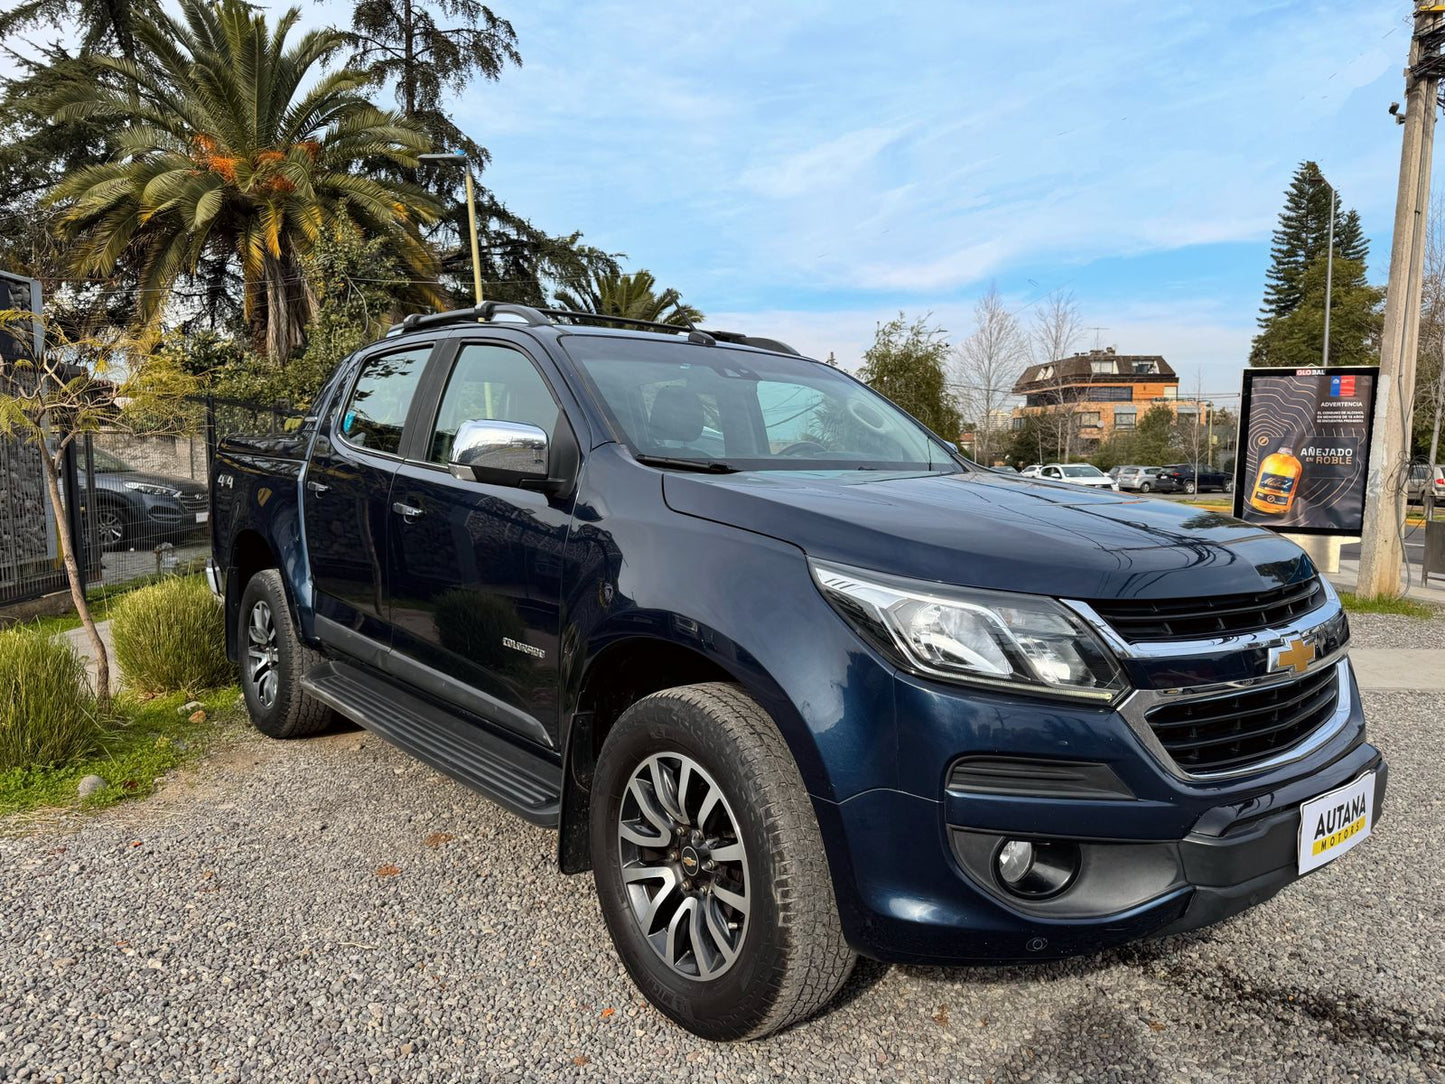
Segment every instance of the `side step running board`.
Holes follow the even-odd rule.
[[[329,661],[314,668],[302,678],[302,687],[308,694],[401,749],[468,786],[534,824],[555,828],[559,820],[562,768],[397,687],[345,662]]]

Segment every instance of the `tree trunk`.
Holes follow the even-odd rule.
[[[108,710],[110,701],[110,670],[107,650],[92,616],[81,585],[80,567],[76,555],[76,548],[60,490],[58,461],[64,453],[64,444],[53,459],[49,454],[43,455],[48,493],[62,548],[62,555],[72,600],[89,639],[96,670],[96,697],[102,711]],[[72,494],[72,500],[79,500],[79,494]]]
[[[412,0],[404,0],[403,7],[404,37],[404,70],[400,81],[404,94],[404,113],[407,118],[413,117],[416,111],[414,70],[415,60],[414,46],[415,29]],[[447,148],[432,148],[436,150],[444,150]]]

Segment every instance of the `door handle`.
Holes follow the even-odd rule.
[[[418,517],[424,514],[424,510],[420,508],[399,501],[393,503],[392,508],[394,512],[400,515],[408,522],[412,522]]]
[[[310,491],[318,495],[322,494],[328,491],[330,487],[323,483],[312,480],[308,480],[307,487]]]

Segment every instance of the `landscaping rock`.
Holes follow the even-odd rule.
[[[192,700],[180,706],[177,710],[177,714],[183,716],[189,716],[203,708],[202,702]]]
[[[84,799],[104,789],[108,784],[104,778],[93,774],[83,777],[78,785],[77,791],[80,798]]]
[[[195,710],[188,718],[188,722],[195,724],[203,722],[206,720],[207,716],[205,710]]]

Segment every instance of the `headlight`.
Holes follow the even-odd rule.
[[[1109,702],[1128,688],[1116,659],[1078,616],[1051,598],[926,583],[810,560],[812,572],[825,597],[856,629],[905,668],[948,680]]]
[[[160,496],[179,497],[181,492],[179,489],[158,484],[142,482],[127,481],[123,483],[124,487],[131,490]]]

